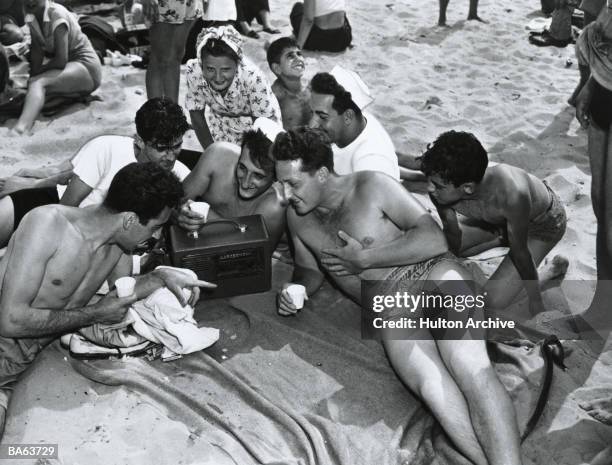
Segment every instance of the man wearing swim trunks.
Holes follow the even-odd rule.
[[[316,292],[324,280],[324,272],[354,301],[361,302],[361,280],[384,280],[399,267],[426,268],[414,279],[447,280],[471,280],[471,275],[455,259],[442,256],[448,251],[444,235],[433,219],[414,197],[392,178],[382,173],[367,171],[340,176],[334,172],[333,155],[329,140],[321,130],[300,127],[278,135],[273,146],[277,176],[291,205],[286,216],[294,247],[295,266],[292,282],[305,285],[309,294]],[[481,465],[517,465],[521,463],[518,428],[513,407],[507,392],[497,377],[488,357],[484,340],[436,340],[428,333],[418,340],[383,340],[384,345],[391,363],[403,382],[423,400],[459,450],[473,463]],[[280,315],[289,315],[298,313],[284,285],[278,301]]]
[[[149,238],[167,222],[172,209],[177,206],[183,195],[181,184],[173,174],[154,163],[132,163],[119,171],[112,182],[103,205],[78,208],[55,205],[44,206],[27,214],[12,238],[0,265],[0,432],[1,436],[10,395],[18,378],[47,344],[64,333],[97,323],[120,323],[132,302],[145,298],[157,289],[165,286],[174,293],[182,304],[186,303],[181,288],[192,287],[195,292],[190,303],[195,303],[199,295],[198,286],[212,286],[205,282],[192,279],[185,274],[165,270],[152,272],[138,278],[134,296],[119,298],[114,290],[93,305],[89,302],[105,280],[112,282],[118,277],[130,275],[132,263],[129,253],[140,243]]]
[[[528,294],[531,314],[536,314],[544,310],[539,284],[537,266],[564,235],[567,220],[564,208],[559,198],[547,184],[522,169],[504,164],[488,166],[488,154],[472,133],[450,131],[440,135],[422,156],[422,170],[428,177],[430,194],[438,209],[451,250],[459,256],[470,256],[493,247],[508,243],[510,251],[485,286],[489,306],[505,309],[524,286]],[[566,258],[555,257],[552,268],[548,270],[546,278],[557,277],[565,273],[568,263]],[[461,222],[456,214],[462,215]]]

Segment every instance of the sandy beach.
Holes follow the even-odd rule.
[[[595,222],[590,199],[590,174],[586,151],[587,139],[567,101],[579,79],[573,46],[538,48],[528,43],[526,24],[540,15],[539,2],[524,0],[508,2],[481,0],[478,13],[490,23],[466,21],[468,0],[452,0],[448,9],[448,28],[436,27],[438,2],[407,0],[349,0],[349,18],[353,27],[354,47],[341,55],[306,52],[308,77],[319,71],[329,71],[335,63],[357,71],[369,86],[376,101],[367,109],[377,117],[390,134],[399,152],[419,154],[442,132],[451,129],[471,131],[482,141],[492,160],[516,165],[548,181],[566,206],[569,221],[566,235],[548,257],[560,252],[571,260],[565,280],[584,282],[580,292],[567,292],[560,312],[580,312],[589,304],[595,277]],[[86,380],[73,370],[60,348],[54,346],[44,353],[18,386],[3,443],[61,443],[63,464],[231,464],[221,452],[168,412],[157,410],[139,393],[123,387],[108,387]],[[96,93],[102,100],[74,106],[53,117],[37,119],[33,135],[17,138],[7,137],[8,129],[0,126],[0,176],[7,176],[21,168],[57,162],[70,156],[87,140],[101,134],[133,135],[135,110],[145,101],[144,71],[128,66],[117,68],[103,66],[103,83]],[[588,462],[603,445],[612,443],[612,428],[598,423],[577,407],[579,401],[596,397],[612,387],[612,353],[609,342],[593,348],[593,344],[574,344],[569,365],[575,369],[559,375],[551,395],[551,407],[535,437],[524,446],[528,465],[579,465]],[[293,2],[270,0],[272,23],[286,35],[290,33],[288,17]],[[273,79],[265,60],[264,41],[275,37],[262,33],[261,40],[245,39],[245,52]],[[545,303],[556,304],[558,292],[545,293]],[[489,271],[496,260],[485,258],[478,263]],[[184,147],[198,148],[195,136],[191,133]],[[185,88],[184,66],[179,103],[184,104]],[[48,372],[47,385],[33,384]]]

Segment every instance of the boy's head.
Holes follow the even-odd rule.
[[[276,40],[269,45],[267,52],[267,60],[270,68],[275,75],[280,78],[301,78],[305,70],[305,63],[300,49],[295,39],[291,37],[283,37]]]
[[[488,157],[486,151],[478,140],[473,134],[465,132],[449,131],[439,136],[434,143],[429,145],[422,157],[422,170],[429,179],[429,190],[434,199],[441,204],[448,205],[456,202],[467,196],[472,195],[475,191],[476,185],[482,181],[488,164]]]

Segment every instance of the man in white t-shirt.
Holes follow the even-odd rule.
[[[310,126],[323,130],[333,143],[334,163],[335,173],[343,175],[366,170],[383,172],[399,181],[400,175],[398,160],[393,143],[389,135],[374,116],[362,110],[373,100],[365,83],[354,72],[335,66],[331,73],[318,73],[312,78],[310,104],[313,114]]]
[[[155,162],[165,169],[170,170],[182,181],[189,173],[188,167],[175,160],[181,149],[184,134],[189,127],[182,108],[168,98],[155,98],[147,101],[136,113],[136,133],[134,137],[107,135],[96,137],[85,144],[72,159],[63,162],[56,166],[35,170],[22,170],[16,174],[29,178],[22,180],[24,186],[33,187],[12,192],[0,200],[0,247],[5,246],[24,216],[31,210],[39,206],[55,203],[82,207],[102,204],[114,175],[123,167],[134,162]],[[69,181],[67,187],[59,183]],[[13,183],[16,178],[9,178]]]

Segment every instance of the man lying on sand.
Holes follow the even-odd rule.
[[[146,102],[136,113],[136,133],[134,137],[107,135],[96,137],[84,145],[73,158],[54,166],[31,170],[22,170],[15,176],[0,180],[0,197],[6,195],[0,201],[0,247],[4,247],[26,213],[39,206],[54,203],[59,203],[69,206],[84,206],[101,203],[114,176],[121,168],[133,162],[155,162],[165,169],[172,170],[182,181],[189,172],[188,168],[175,160],[181,149],[184,134],[189,127],[182,108],[167,98],[154,98]],[[59,184],[65,184],[69,182],[68,187]]]
[[[291,205],[287,212],[288,223],[295,250],[295,266],[292,282],[305,285],[309,294],[316,292],[324,280],[323,270],[327,271],[332,279],[350,298],[359,303],[361,299],[361,281],[399,278],[398,284],[414,285],[411,291],[418,291],[419,280],[471,280],[471,274],[450,254],[443,233],[428,213],[400,183],[380,173],[361,172],[339,177],[334,170],[333,155],[329,141],[321,131],[308,128],[298,128],[279,135],[273,147],[277,176]],[[483,340],[434,340],[428,329],[419,340],[383,340],[391,363],[404,383],[424,401],[456,446],[473,463],[481,465],[517,465],[521,463],[518,430],[514,409],[509,396],[493,369]],[[289,315],[298,312],[284,285],[278,301],[280,315]]]
[[[469,256],[502,244],[506,239],[510,248],[508,255],[493,274],[485,287],[487,293],[487,304],[495,308],[506,308],[524,286],[528,294],[530,311],[535,314],[544,310],[538,280],[561,276],[567,271],[568,260],[558,255],[553,261],[553,265],[545,274],[538,276],[537,267],[554,246],[561,240],[565,231],[567,219],[564,208],[559,198],[547,184],[519,168],[503,164],[488,166],[488,154],[472,133],[450,131],[440,135],[422,156],[422,170],[428,177],[430,194],[437,207],[451,251],[460,256]],[[458,220],[457,213],[463,215],[462,221]]]
[[[364,170],[382,171],[397,180],[400,180],[400,172],[393,142],[383,127],[371,113],[361,111],[373,100],[366,85],[356,73],[337,66],[329,73],[318,73],[312,79],[310,84],[311,90],[310,105],[312,112],[311,127],[318,128],[325,132],[333,144],[335,172],[342,175]]]
[[[213,143],[205,150],[194,169],[185,180],[183,185],[187,199],[199,198],[211,205],[207,218],[191,210],[188,203],[184,204],[179,212],[178,221],[179,225],[188,230],[198,230],[209,218],[224,218],[260,214],[264,217],[273,249],[275,248],[285,229],[285,202],[273,186],[275,179],[274,162],[270,157],[269,152],[274,138],[282,129],[276,122],[260,117],[254,124],[255,130],[248,130],[243,134],[242,147],[226,142]],[[267,135],[259,128],[265,126]]]
[[[159,288],[165,286],[175,294],[181,303],[185,304],[182,287],[191,287],[193,292],[190,303],[194,304],[200,295],[197,286],[214,287],[208,283],[190,278],[186,274],[169,270],[157,271],[138,277],[134,296],[118,298],[116,292],[112,291],[92,306],[89,302],[105,280],[113,283],[116,277],[131,275],[132,260],[128,254],[140,243],[149,238],[167,222],[172,209],[178,205],[183,196],[182,186],[173,174],[154,163],[132,163],[120,170],[114,178],[102,205],[78,208],[55,205],[41,207],[26,215],[14,235],[0,264],[0,421],[0,435],[4,427],[5,416],[11,392],[16,381],[45,346],[61,334],[97,323],[117,323],[123,319],[131,303],[146,297]]]
[[[302,52],[294,38],[290,37],[282,37],[271,43],[267,50],[267,60],[270,68],[277,78],[271,87],[280,105],[283,127],[287,129],[308,124],[312,113],[309,106],[310,90],[302,84],[302,79],[305,69],[305,63]]]

